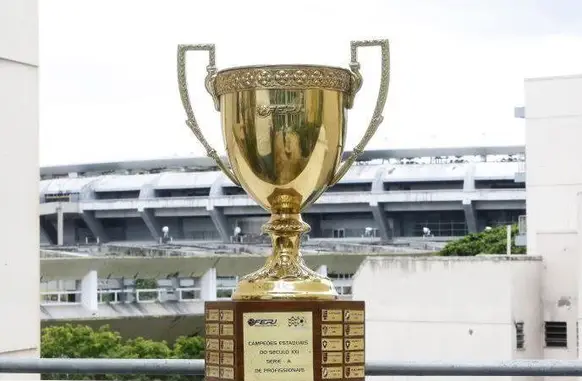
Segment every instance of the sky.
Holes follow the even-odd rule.
[[[279,2],[258,0],[237,1],[151,0],[52,0],[40,2],[40,166],[82,163],[197,156],[206,154],[185,124],[185,114],[179,98],[176,75],[176,47],[184,43],[216,43],[218,69],[244,65],[290,63],[322,64],[349,67],[349,41],[361,39],[388,38],[391,46],[391,80],[384,121],[367,148],[376,149],[524,144],[524,121],[514,118],[514,107],[523,105],[523,83],[525,78],[577,74],[582,73],[582,1],[572,0],[331,0]],[[364,83],[348,116],[348,149],[357,143],[368,124],[378,93],[380,60],[377,48],[367,48],[358,52]],[[191,99],[198,121],[208,140],[220,153],[224,152],[219,116],[203,86],[207,54],[189,53],[187,65]]]

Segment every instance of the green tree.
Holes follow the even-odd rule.
[[[129,359],[165,359],[173,357],[172,351],[165,341],[158,342],[140,337],[139,338],[127,340],[120,353],[120,358]],[[158,380],[173,380],[174,376],[161,376],[139,375],[119,375],[118,380],[135,380],[139,381]]]
[[[41,357],[46,358],[119,358],[123,347],[121,336],[116,332],[111,331],[108,326],[104,326],[96,331],[87,326],[67,324],[62,326],[55,326],[44,328],[41,337]],[[98,380],[111,379],[107,376],[99,375],[78,375],[49,374],[43,375],[43,379],[66,380],[66,379],[85,380]]]
[[[174,358],[183,359],[203,359],[205,354],[205,342],[203,337],[197,336],[180,336],[175,342],[173,348],[173,354]]]
[[[139,338],[127,340],[121,351],[121,358],[136,359],[163,359],[172,357],[172,351],[165,341],[158,342],[140,337]]]
[[[197,336],[182,336],[175,340],[173,347],[173,357],[179,359],[204,359],[205,355],[205,342],[203,337]],[[175,376],[174,381],[202,381],[204,377],[200,376]]]
[[[506,251],[507,239],[505,226],[500,226],[487,231],[470,234],[460,239],[448,243],[439,253],[439,255],[448,256],[472,256],[480,254],[504,254]],[[514,237],[518,234],[518,229],[517,225],[512,225],[512,235],[511,252],[514,254],[526,254],[526,248],[515,246]]]
[[[66,324],[66,325],[43,328],[41,340],[41,357],[46,358],[118,358],[141,359],[165,359],[170,358],[199,359],[204,358],[204,339],[198,336],[188,337],[179,337],[171,347],[164,341],[157,341],[141,338],[141,337],[124,341],[118,333],[111,330],[108,326],[104,326],[97,330],[81,325]],[[150,381],[156,380],[173,381],[202,380],[202,377],[171,375],[164,376],[142,375],[106,375],[90,374],[86,375],[66,374],[43,374],[42,378],[46,380],[127,380]]]

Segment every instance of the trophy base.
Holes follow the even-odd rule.
[[[326,278],[306,267],[303,263],[299,263],[300,271],[294,273],[293,277],[282,277],[269,275],[273,269],[265,267],[255,272],[244,277],[238,282],[237,287],[232,296],[232,300],[332,300],[339,298],[334,285],[330,279]],[[297,273],[302,274],[297,277]]]
[[[205,326],[206,334],[205,369],[206,381],[277,381],[283,379],[295,381],[348,380],[364,380],[365,347],[364,343],[365,331],[365,304],[360,301],[316,301],[301,300],[285,301],[281,300],[268,302],[254,301],[205,302]]]

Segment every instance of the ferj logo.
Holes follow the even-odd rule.
[[[277,326],[277,319],[256,319],[250,318],[247,322],[248,325],[252,327],[270,327]]]

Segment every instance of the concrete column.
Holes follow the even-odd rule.
[[[468,199],[464,199],[462,202],[466,220],[467,225],[469,233],[476,233],[477,231],[477,225],[476,212],[474,207],[474,203],[472,201]]]
[[[471,199],[471,195],[468,193],[475,191],[475,180],[474,176],[475,172],[475,163],[468,163],[466,168],[463,185],[463,192],[467,192],[466,196],[462,202],[464,212],[469,233],[473,233],[477,232],[477,225],[476,212],[474,206],[474,204]]]
[[[207,301],[215,301],[217,298],[217,276],[215,268],[209,268],[205,273],[200,279],[201,289],[201,296],[202,300]]]
[[[153,209],[146,209],[142,207],[138,207],[138,211],[150,233],[152,237],[156,242],[160,241],[161,235],[161,230],[162,228],[154,214]]]
[[[223,175],[219,175],[213,183],[210,189],[208,201],[207,206],[207,210],[223,242],[228,243],[230,242],[230,237],[233,232],[231,232],[224,211],[221,207],[215,207],[213,204],[213,198],[223,195],[223,191],[222,190],[225,177]]]
[[[466,169],[464,177],[463,188],[464,191],[474,191],[475,189],[475,174],[476,164],[474,163],[468,163]]]
[[[90,311],[97,312],[98,308],[98,278],[97,271],[91,270],[84,276],[81,282],[81,303],[84,308]]]
[[[232,232],[230,230],[226,216],[225,216],[222,208],[217,208],[210,204],[207,206],[207,210],[223,242],[228,243],[230,242],[230,237]]]
[[[87,226],[91,231],[94,236],[99,239],[99,242],[104,243],[110,241],[105,231],[101,222],[95,217],[95,213],[92,211],[82,211],[81,216]]]
[[[376,201],[370,202],[370,206],[374,219],[379,230],[382,241],[386,242],[393,240],[393,227],[390,222],[385,216],[385,212],[381,204]]]
[[[162,227],[155,215],[153,210],[151,209],[144,208],[143,205],[138,205],[138,211],[150,233],[153,239],[157,242],[159,242],[162,236],[161,229]],[[139,198],[141,200],[156,198],[154,186],[162,175],[158,175],[153,180],[146,184],[140,189]]]
[[[320,275],[326,277],[327,277],[328,273],[327,265],[322,265],[315,271]]]
[[[64,214],[61,206],[60,205],[56,208],[57,216],[57,245],[61,246],[63,245],[64,229]]]
[[[48,219],[46,216],[40,216],[39,220],[40,226],[40,228],[44,233],[47,238],[51,244],[56,244],[58,239],[57,235],[57,231],[54,226]]]
[[[394,231],[393,220],[391,221],[386,218],[385,211],[383,205],[374,200],[370,202],[370,208],[377,226],[379,230],[381,239],[384,243],[392,240],[394,236]],[[386,173],[386,167],[382,166],[376,172],[371,187],[371,194],[384,193],[384,177]]]

